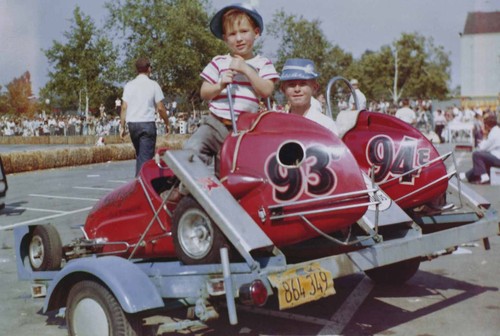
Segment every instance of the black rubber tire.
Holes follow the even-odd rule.
[[[365,274],[372,279],[375,283],[383,285],[399,285],[403,284],[416,274],[419,268],[420,262],[420,258],[415,258],[406,260],[380,267],[365,271]]]
[[[62,245],[60,237],[56,228],[50,224],[40,225],[35,227],[31,234],[28,246],[28,253],[29,261],[33,271],[45,271],[58,270],[61,268],[62,256]]]
[[[71,289],[68,295],[66,308],[66,319],[69,335],[76,336],[94,335],[111,336],[117,335],[124,336],[143,336],[142,319],[137,315],[125,313],[116,299],[108,289],[96,281],[88,280],[84,280],[75,284]]]
[[[184,196],[174,211],[172,232],[174,245],[176,254],[180,261],[187,265],[220,263],[220,248],[227,247],[231,251],[231,246],[226,238],[217,226],[199,204],[199,203],[190,196]],[[197,234],[196,238],[193,234]]]

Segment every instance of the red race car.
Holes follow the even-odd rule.
[[[219,248],[226,247],[245,258],[245,251],[259,254],[272,252],[274,246],[282,248],[320,236],[329,237],[348,231],[372,208],[381,203],[375,195],[377,189],[363,175],[362,170],[375,181],[392,200],[408,213],[420,205],[433,203],[444,196],[448,183],[446,169],[434,146],[417,130],[393,117],[377,113],[347,111],[338,118],[342,139],[316,123],[300,116],[274,112],[240,115],[234,131],[225,141],[213,168],[208,168],[193,156],[180,163],[176,163],[174,152],[162,151],[170,166],[163,160],[151,160],[144,165],[138,177],[102,198],[90,212],[83,228],[84,236],[63,246],[55,228],[49,225],[31,227],[30,241],[26,244],[31,265],[34,270],[52,270],[61,268],[62,261],[88,255],[116,255],[128,258],[157,258],[178,259],[186,264],[219,263]],[[170,194],[180,189],[188,190],[179,202],[169,202]],[[185,172],[193,164],[203,171],[201,175]],[[244,246],[251,237],[256,241],[252,246]],[[221,194],[228,193],[229,198],[214,200]]]
[[[346,229],[362,217],[370,204],[369,192],[357,163],[351,152],[339,138],[323,127],[302,117],[275,112],[266,112],[259,114],[245,114],[238,119],[238,132],[228,136],[224,143],[212,174],[196,180],[206,190],[224,187],[251,218],[278,248],[300,242],[322,234],[326,235]],[[136,258],[177,258],[187,264],[212,263],[219,262],[219,249],[223,246],[232,247],[209,213],[192,194],[185,196],[177,203],[168,202],[169,193],[179,187],[179,179],[163,160],[150,160],[144,165],[137,178],[118,188],[100,200],[90,212],[83,228],[84,236],[62,247],[56,231],[51,225],[36,226],[33,230],[29,251],[30,262],[34,270],[59,269],[62,259],[70,259],[91,254],[103,255],[110,254]],[[220,212],[233,210],[220,206]]]

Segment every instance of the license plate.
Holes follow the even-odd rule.
[[[294,307],[335,294],[334,283],[331,273],[322,268],[318,263],[312,263],[303,267],[293,268],[281,273],[268,275],[268,278],[271,283],[278,291],[279,306],[280,310]]]

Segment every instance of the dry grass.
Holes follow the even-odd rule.
[[[129,160],[135,158],[135,152],[131,143],[129,142],[114,144],[108,144],[104,146],[94,146],[69,148],[50,150],[45,150],[22,152],[17,152],[5,153],[1,155],[3,161],[5,173],[6,174],[46,169],[83,165],[111,161]],[[181,149],[187,137],[185,136],[170,135],[157,138],[157,148]]]

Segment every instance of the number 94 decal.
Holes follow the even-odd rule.
[[[417,149],[418,141],[417,139],[405,136],[399,143],[399,148],[397,148],[393,141],[389,136],[383,135],[379,135],[370,139],[366,148],[366,156],[369,166],[374,166],[375,182],[381,182],[400,175],[400,183],[405,184],[413,185],[416,179],[420,174],[420,169],[403,176],[402,175],[412,170],[429,162],[430,156],[430,148],[423,148]]]
[[[287,166],[279,163],[275,152],[266,160],[266,170],[267,176],[273,188],[273,197],[275,201],[280,202],[292,201],[300,198],[304,193],[310,196],[317,196],[329,194],[334,191],[337,185],[337,176],[330,164],[333,160],[338,160],[339,156],[333,153],[323,146],[314,145],[306,149],[304,158],[299,164],[292,166]]]

